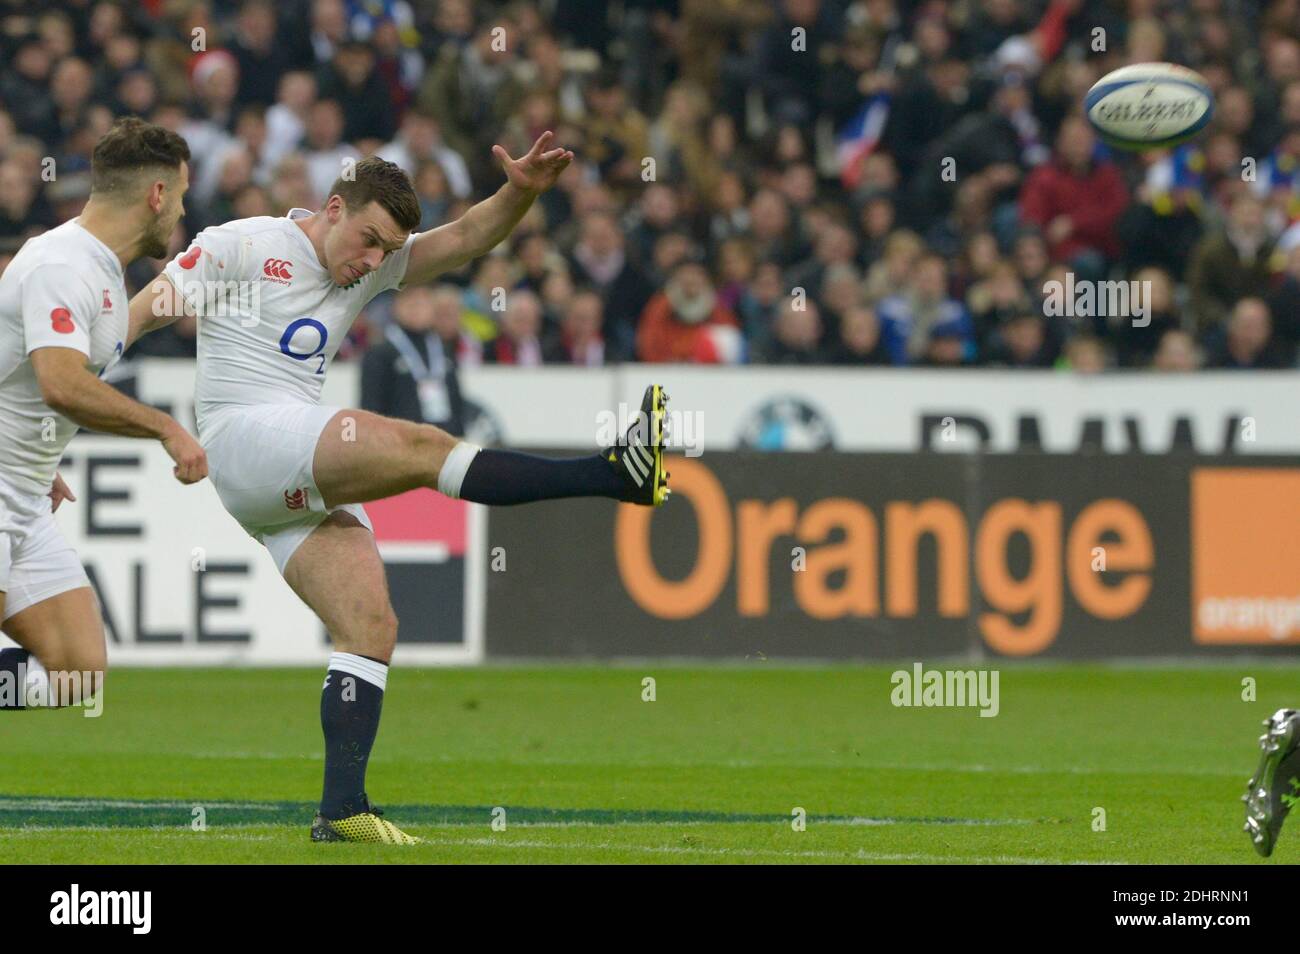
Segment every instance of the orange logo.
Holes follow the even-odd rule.
[[[773,549],[794,542],[806,551],[805,566],[791,574],[791,591],[798,608],[810,619],[831,620],[849,617],[913,618],[919,615],[918,556],[925,537],[934,541],[938,574],[932,599],[940,617],[959,618],[971,613],[975,587],[984,600],[976,621],[986,643],[1007,656],[1039,653],[1052,643],[1061,629],[1067,590],[1083,610],[1098,619],[1114,620],[1133,615],[1144,605],[1152,589],[1155,550],[1149,526],[1134,504],[1113,497],[1091,501],[1067,526],[1060,503],[1010,497],[993,501],[972,527],[957,503],[944,499],[885,502],[878,513],[856,498],[831,497],[813,501],[801,510],[795,499],[741,500],[732,505],[721,482],[705,464],[686,458],[673,458],[674,498],[691,505],[699,533],[694,566],[683,580],[666,580],[655,567],[651,552],[649,508],[620,506],[615,525],[616,561],[625,589],[642,610],[664,620],[695,617],[715,604],[734,573],[737,613],[743,617],[766,617],[771,611]],[[1010,554],[1013,538],[1023,538],[1029,545],[1029,569],[1023,576],[1013,571]],[[1096,549],[1103,545],[1112,578],[1106,581],[1094,568]]]
[[[1192,610],[1194,639],[1201,644],[1265,644],[1300,643],[1300,469],[1228,468],[1199,468],[1193,472],[1191,484]]]

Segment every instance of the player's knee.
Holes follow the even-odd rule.
[[[398,626],[398,619],[391,605],[386,604],[383,609],[372,622],[372,631],[377,657],[386,661],[390,659],[396,645]]]
[[[341,650],[367,656],[386,662],[390,659],[396,643],[398,620],[391,606],[386,603],[356,614],[341,633],[336,636],[336,643]]]
[[[435,425],[419,424],[412,427],[410,439],[414,450],[420,459],[434,462],[439,465],[459,439]]]

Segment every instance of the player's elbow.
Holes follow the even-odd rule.
[[[39,378],[39,386],[43,401],[51,409],[58,413],[66,415],[75,405],[74,388],[70,387],[64,378],[54,375],[46,375]]]
[[[60,365],[36,364],[36,375],[42,399],[47,406],[57,413],[67,416],[76,408],[80,389],[76,380],[77,373]]]

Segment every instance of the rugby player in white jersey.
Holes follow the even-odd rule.
[[[318,404],[327,367],[359,312],[377,294],[406,284],[426,282],[486,253],[504,239],[574,158],[566,149],[548,149],[549,131],[518,161],[494,146],[508,180],[498,192],[446,226],[413,235],[421,213],[411,181],[398,166],[373,156],[357,163],[335,182],[321,211],[292,210],[285,218],[256,217],[206,229],[131,303],[131,340],[190,311],[199,317],[196,401],[199,438],[208,454],[212,481],[227,510],[267,549],[287,582],[323,621],[334,644],[322,693],[321,716],[326,751],[322,802],[310,833],[316,841],[368,841],[407,844],[413,840],[372,808],[365,791],[365,773],[378,722],[398,625],[387,592],[384,570],[362,504],[423,486],[473,502],[498,505],[592,495],[656,507],[669,495],[662,453],[666,397],[658,386],[648,387],[640,414],[624,441],[586,458],[554,459],[473,446],[433,426]]]
[[[161,257],[183,210],[183,197],[188,185],[189,146],[178,135],[133,118],[116,123],[92,151],[92,192],[80,216],[27,241],[0,276],[0,615],[5,633],[21,647],[0,650],[0,709],[83,703],[99,688],[106,662],[105,634],[99,608],[77,554],[64,539],[52,515],[62,501],[75,499],[56,471],[65,447],[80,425],[109,433],[158,439],[175,462],[174,474],[184,484],[206,476],[206,456],[199,443],[168,415],[126,397],[100,378],[121,357],[128,335],[128,303],[123,268],[139,256]],[[89,686],[72,674],[91,676]]]

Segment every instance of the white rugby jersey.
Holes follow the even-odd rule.
[[[22,492],[41,495],[49,491],[65,447],[79,426],[50,408],[43,399],[29,354],[42,347],[72,348],[87,356],[87,368],[101,376],[122,354],[128,329],[129,305],[121,262],[111,249],[73,219],[26,242],[0,277],[0,477]]]
[[[252,217],[203,230],[186,251],[167,264],[164,271],[198,315],[196,415],[200,437],[213,414],[227,407],[267,404],[318,404],[326,371],[349,329],[364,306],[379,293],[400,286],[406,271],[414,232],[401,249],[386,256],[379,267],[345,288],[335,284],[319,261],[307,234],[294,221],[312,213],[296,208],[286,217]]]

